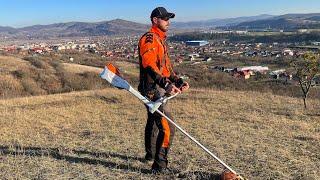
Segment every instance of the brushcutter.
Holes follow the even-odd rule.
[[[146,105],[148,106],[150,112],[152,113],[156,112],[158,113],[165,118],[180,131],[195,143],[203,150],[216,160],[227,169],[229,170],[227,171],[226,171],[222,174],[221,178],[225,180],[244,180],[244,178],[236,173],[233,169],[226,164],[210,151],[203,145],[193,137],[190,135],[177,124],[173,121],[171,119],[158,109],[161,105],[170,99],[171,99],[179,94],[178,93],[172,96],[168,97],[163,97],[158,100],[154,102],[150,100],[142,95],[129,84],[120,74],[120,70],[111,64],[107,64],[109,65],[106,65],[103,71],[100,75],[101,78],[107,80],[111,85],[120,89],[124,89],[128,91],[140,100]]]

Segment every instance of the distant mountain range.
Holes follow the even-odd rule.
[[[280,29],[287,30],[308,29],[319,29],[320,27],[320,13],[312,13],[308,14],[288,14],[279,16],[275,16],[270,18],[252,21],[244,22],[238,24],[231,27],[231,29]]]
[[[58,23],[46,25],[37,25],[20,28],[4,27],[0,27],[0,39],[6,37],[10,39],[44,39],[64,37],[81,37],[90,36],[113,35],[122,35],[141,34],[145,32],[149,29],[150,25],[133,22],[120,19],[116,19],[114,20],[90,23],[92,22],[76,22]],[[265,14],[257,16],[243,17],[220,19],[214,19],[203,21],[179,22],[172,22],[172,31],[184,29],[193,29],[216,28],[241,30],[246,29],[248,30],[253,29],[276,29],[293,30],[303,28],[320,28],[320,13],[314,13],[312,14],[289,14],[278,16],[269,15]]]
[[[172,25],[173,28],[193,29],[210,28],[228,26],[233,26],[243,22],[253,21],[266,19],[274,17],[273,15],[262,14],[262,15],[255,16],[241,17],[232,18],[220,19],[212,19],[203,21],[199,21],[181,22],[173,22]]]

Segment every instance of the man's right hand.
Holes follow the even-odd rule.
[[[189,85],[188,82],[184,82],[181,87],[180,89],[182,93],[183,92],[189,89]]]
[[[168,85],[168,87],[166,89],[166,93],[172,95],[176,94],[177,93],[181,93],[181,90],[178,88],[172,83],[173,84]]]

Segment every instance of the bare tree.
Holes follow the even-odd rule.
[[[298,79],[301,89],[303,93],[303,100],[305,109],[307,108],[306,101],[312,85],[314,79],[317,74],[320,74],[320,55],[318,54],[310,53],[306,53],[303,57],[302,59],[297,59],[293,60],[291,64],[294,68],[296,72],[295,75]]]

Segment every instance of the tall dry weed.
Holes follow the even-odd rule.
[[[14,76],[10,75],[2,75],[2,76],[0,79],[0,94],[2,98],[10,98],[22,96],[24,93],[24,89],[22,85]]]

